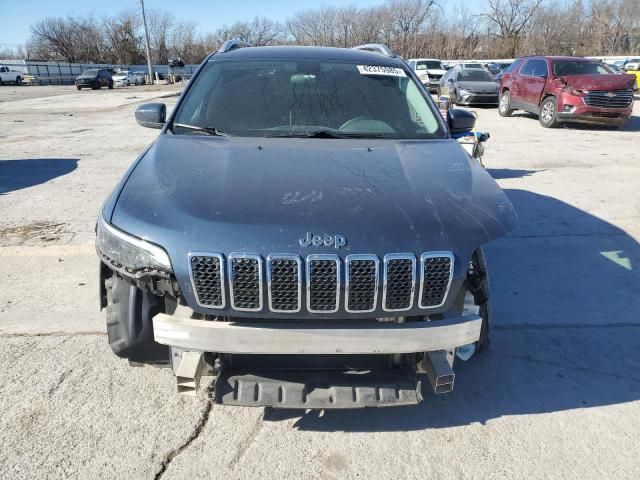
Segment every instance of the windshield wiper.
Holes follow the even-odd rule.
[[[172,127],[177,127],[200,132],[215,136],[227,136],[227,134],[221,131],[214,127],[205,127],[193,125],[186,124],[174,123]]]
[[[334,138],[338,139],[347,138],[383,138],[382,134],[366,133],[335,132],[328,130],[318,130],[306,133],[293,133],[289,132],[281,134],[269,135],[269,136],[281,138]]]

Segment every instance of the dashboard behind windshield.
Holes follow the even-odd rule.
[[[282,61],[242,60],[221,60],[209,62],[195,79],[173,121],[175,134],[197,134],[206,129],[236,136],[318,136],[319,131],[337,136],[383,138],[444,138],[446,134],[434,105],[404,68],[357,64],[353,62],[301,60]],[[180,123],[192,128],[180,128]]]

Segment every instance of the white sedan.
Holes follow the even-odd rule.
[[[132,72],[130,71],[121,71],[113,75],[113,81],[116,86],[126,86],[142,84],[144,83],[144,80]]]

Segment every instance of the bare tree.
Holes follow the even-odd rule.
[[[105,44],[105,48],[108,53],[110,62],[124,64],[134,64],[143,63],[144,59],[141,53],[142,46],[141,23],[139,16],[135,10],[126,10],[115,16],[103,19],[103,25]]]
[[[172,35],[172,30],[175,24],[175,20],[169,12],[158,9],[147,9],[147,18],[150,41],[151,52],[153,63],[164,64],[168,64],[170,54],[169,49],[170,36]]]
[[[170,58],[179,57],[186,63],[198,63],[227,39],[239,38],[253,45],[293,44],[350,47],[360,44],[378,42],[387,44],[406,58],[424,56],[449,59],[460,58],[503,58],[526,54],[638,55],[640,47],[640,0],[488,0],[484,12],[476,16],[463,6],[442,6],[435,0],[380,0],[380,4],[366,8],[353,6],[323,7],[294,12],[284,24],[265,17],[259,17],[222,27],[213,32],[200,34],[197,23],[175,19],[168,11],[150,9],[148,13],[153,62],[166,64]],[[92,17],[44,18],[32,26],[32,36],[24,54],[32,57],[72,61],[105,61],[124,64],[140,63],[143,58],[140,20],[137,10],[126,10],[116,15],[97,21]]]
[[[91,60],[98,61],[102,59],[103,51],[102,31],[93,17],[76,17],[58,18],[48,17],[38,22],[32,26],[32,41],[39,55],[45,58],[61,58],[71,62]]]
[[[495,36],[504,42],[505,55],[514,57],[518,55],[521,37],[524,35],[538,9],[545,0],[488,0],[488,11],[483,14],[490,26],[495,28]]]

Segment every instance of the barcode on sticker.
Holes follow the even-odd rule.
[[[400,77],[406,77],[406,74],[402,68],[398,68],[386,66],[362,65],[358,65],[357,67],[361,75],[380,75]]]

